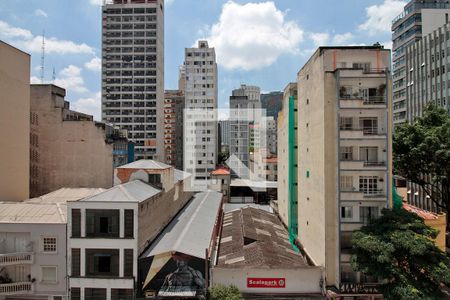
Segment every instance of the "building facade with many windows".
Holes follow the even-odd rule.
[[[394,124],[405,123],[408,119],[410,104],[408,104],[409,98],[407,92],[411,83],[407,78],[407,76],[411,70],[407,65],[407,47],[418,41],[423,37],[426,36],[449,21],[450,7],[449,1],[445,0],[412,0],[404,7],[404,11],[392,21],[392,37],[393,45],[392,49],[393,71],[393,118]]]
[[[162,0],[116,0],[103,6],[102,15],[102,120],[119,126],[128,131],[128,137],[135,145],[135,155],[136,161],[143,158],[164,160],[163,143],[163,114],[156,113],[163,110],[164,96],[164,4]]]
[[[315,264],[324,266],[326,275],[326,286],[337,295],[355,293],[347,287],[360,283],[377,283],[374,279],[353,272],[350,265],[351,234],[372,219],[380,215],[382,208],[391,206],[391,186],[392,182],[391,153],[391,115],[389,106],[391,94],[390,59],[390,51],[378,45],[370,46],[340,47],[320,47],[299,72],[297,77],[298,91],[298,199],[298,241]]]

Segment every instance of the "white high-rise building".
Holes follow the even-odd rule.
[[[192,174],[194,180],[207,180],[210,176],[210,172],[215,169],[217,158],[217,101],[218,97],[217,78],[217,66],[216,62],[215,49],[209,47],[207,41],[199,41],[197,48],[185,48],[185,55],[184,69],[185,83],[185,96],[184,141],[185,145],[184,149],[184,170]]]
[[[104,4],[102,14],[102,120],[116,125],[128,131],[128,138],[135,143],[135,154],[136,160],[144,158],[164,161],[163,136],[163,114],[159,113],[163,110],[164,98],[164,0],[114,0],[109,4]]]

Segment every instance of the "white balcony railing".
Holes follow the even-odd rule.
[[[34,253],[32,252],[19,252],[21,253],[16,253],[0,254],[0,266],[18,265],[23,264],[33,264],[34,258]]]
[[[8,295],[23,294],[32,292],[32,282],[15,282],[17,283],[0,284],[0,295]]]

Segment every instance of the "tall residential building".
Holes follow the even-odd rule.
[[[163,111],[164,99],[164,0],[113,0],[111,4],[104,4],[102,12],[102,117],[103,121],[117,125],[128,131],[128,137],[135,145],[135,155],[136,161],[143,158],[163,160],[164,156],[163,135],[163,114],[157,112]]]
[[[0,164],[2,168],[2,172],[0,178],[0,201],[20,201],[29,198],[29,152],[30,130],[30,56],[27,54],[1,41],[0,42],[0,88],[1,92],[0,101]]]
[[[392,198],[391,115],[389,103],[391,102],[390,51],[378,45],[372,46],[320,47],[298,73],[297,79],[298,89],[298,156],[298,240],[313,262],[325,269],[326,286],[336,288],[339,295],[346,295],[360,291],[358,283],[376,282],[376,279],[353,272],[350,263],[352,232],[380,215],[382,208],[391,206]]]
[[[215,49],[208,46],[208,41],[198,41],[198,47],[185,49],[184,75],[185,77],[185,111],[184,134],[184,170],[192,174],[194,180],[205,180],[209,178],[211,173],[215,168],[217,160],[217,116],[218,88],[217,84],[218,80]]]
[[[402,123],[407,121],[409,112],[410,104],[406,104],[409,100],[408,87],[414,83],[407,80],[408,73],[414,71],[406,66],[406,60],[406,50],[408,46],[418,41],[424,36],[426,36],[449,21],[450,5],[448,0],[412,0],[404,7],[404,11],[392,21],[392,27],[393,53],[392,57],[393,61],[393,116],[394,124]]]
[[[30,157],[30,197],[36,197],[64,187],[73,188],[108,188],[112,186],[113,172],[113,145],[108,143],[104,123],[94,122],[92,116],[70,110],[70,103],[64,99],[65,95],[65,90],[54,85],[46,84],[42,85],[31,85],[31,97],[30,144],[28,148]]]
[[[450,75],[448,62],[450,61],[450,25],[447,24],[426,35],[418,41],[406,47],[406,67],[409,71],[406,77],[407,86],[406,91],[407,95],[406,110],[406,121],[412,123],[416,117],[422,116],[423,110],[429,101],[437,105],[442,107],[450,113],[450,82],[448,79]],[[418,185],[407,181],[408,192],[407,194],[408,202],[423,209],[436,212],[440,210],[437,206]]]
[[[229,147],[230,156],[235,155],[238,160],[232,161],[230,162],[233,175],[237,175],[242,178],[249,178],[249,157],[252,150],[250,147],[250,126],[258,122],[261,107],[260,96],[260,88],[256,86],[245,85],[241,85],[241,87],[232,91],[232,95],[230,98],[230,149]]]
[[[178,169],[183,169],[183,119],[185,103],[185,99],[184,92],[180,90],[166,90],[164,97],[164,140],[165,162],[166,163],[173,166]]]
[[[222,145],[230,147],[229,146],[231,142],[231,136],[230,138],[231,130],[231,122],[228,118],[227,120],[219,120],[219,122],[221,130],[221,137]]]

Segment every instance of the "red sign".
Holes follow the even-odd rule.
[[[285,288],[286,286],[285,278],[247,278],[247,288]]]

